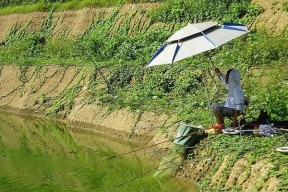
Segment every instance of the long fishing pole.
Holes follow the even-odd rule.
[[[202,145],[191,147],[184,147],[187,148],[198,148],[207,146],[210,143],[208,142]],[[4,192],[10,190],[21,187],[20,184],[19,186],[15,186],[7,189],[1,190],[0,192]],[[117,156],[113,156],[96,162],[94,162],[90,164],[89,165],[106,160],[112,159],[116,157],[117,157]],[[216,146],[227,146],[232,144],[230,143],[228,144],[220,144]],[[115,187],[118,188],[124,185],[125,184],[121,184],[117,186]],[[128,183],[130,182],[137,179],[139,176],[135,179],[133,179],[130,181],[125,182]],[[43,177],[39,179],[41,179],[41,180],[49,178],[47,177]],[[194,132],[196,133],[192,133],[187,135],[186,136],[194,134],[198,133],[199,132]],[[137,151],[141,150],[139,149],[137,150],[131,151],[131,153]],[[198,159],[194,159],[194,161],[201,159],[203,159],[203,158],[196,158]],[[177,137],[174,139],[184,137],[186,137],[184,136],[179,136],[181,137]],[[147,174],[152,171],[152,170],[144,174],[143,175]],[[58,175],[61,174],[66,173],[64,172],[60,173],[59,172]],[[128,152],[126,153],[122,153],[124,154],[128,154]],[[69,170],[71,171],[72,170],[76,170],[74,169]],[[151,146],[155,146],[156,145],[151,145]],[[76,169],[77,169],[81,168],[79,167],[77,168]],[[170,139],[171,140],[166,140],[168,141],[172,140]],[[146,148],[150,147],[149,146],[147,147]],[[85,165],[88,166],[88,165],[89,164]],[[35,181],[35,179],[32,180]],[[244,143],[239,143],[242,144]],[[212,157],[207,157],[210,158]],[[207,158],[204,158],[204,160],[205,159]],[[80,166],[83,167],[85,166]],[[56,175],[57,175],[57,174],[53,174]],[[249,123],[251,123],[250,121]],[[239,127],[241,127],[240,125]],[[162,141],[161,143],[163,143]],[[142,149],[144,149],[143,147]],[[251,149],[253,149],[252,147]],[[117,155],[119,156],[121,155]],[[159,165],[158,167],[160,167]],[[155,170],[154,168],[153,170]],[[67,170],[66,172],[68,172]],[[238,147],[238,144],[237,145]],[[254,148],[255,150],[255,147]]]
[[[105,192],[111,192],[116,190],[121,187],[123,187],[123,186],[128,184],[151,172],[156,170],[157,171],[165,170],[168,169],[176,167],[178,167],[178,168],[182,166],[182,165],[186,165],[184,164],[186,163],[176,164],[172,166],[167,167],[159,169],[162,166],[174,161],[175,160],[181,157],[181,156],[178,157],[173,159],[160,165],[161,166],[158,166],[150,170],[131,179],[126,181],[127,182],[122,183],[111,189]],[[198,158],[202,160],[205,159],[213,159],[210,157],[205,157],[203,158]],[[199,159],[194,159],[194,161],[198,160]]]
[[[67,170],[62,172],[56,173],[50,176],[55,176],[65,174],[65,173],[80,169],[97,163],[109,160],[122,156],[124,156],[128,154],[134,153],[142,150],[156,146],[170,141],[173,140],[175,140],[173,139],[175,138],[171,139],[161,142],[145,147],[140,148],[135,150],[130,151],[120,154],[109,157],[98,161],[87,164],[82,166]],[[177,139],[191,135],[198,133],[199,132],[194,132],[196,133],[193,133],[183,136],[176,137],[175,139]]]
[[[117,186],[115,186],[117,187],[112,189],[114,189],[119,188],[125,185],[126,184],[131,182],[139,178],[141,175],[139,176],[136,177],[138,178],[134,178],[128,181],[123,184],[121,184]],[[211,157],[205,157],[201,158],[193,159],[193,161],[201,161],[203,159],[214,159]],[[22,186],[16,186],[6,189],[0,191],[1,192],[7,191],[10,190],[21,187]],[[220,144],[216,146],[225,146],[229,145],[230,147],[231,143],[229,144]],[[156,169],[154,168],[148,172],[143,173],[142,175],[143,175],[147,174],[152,171]],[[203,147],[207,146],[209,142],[207,144],[206,142],[203,146]],[[160,167],[162,166],[159,166],[156,168]],[[41,178],[43,179],[47,178],[45,177],[46,178]],[[244,143],[239,143],[242,144]],[[196,146],[199,147],[201,146]],[[170,166],[169,168],[171,168]],[[34,179],[33,181],[35,181]],[[110,191],[112,191],[111,189]],[[238,144],[237,145],[238,147]],[[255,150],[255,147],[254,148]]]
[[[161,150],[152,151],[154,150],[150,151],[146,151],[141,153],[137,153],[140,155],[153,154],[155,156],[160,157],[158,156],[162,157],[162,153],[164,153],[168,151],[171,152],[179,150],[180,149],[175,148],[173,149],[167,148],[165,148]],[[188,147],[183,146],[180,148],[185,149],[193,149],[200,148],[200,146],[196,146]]]
[[[177,165],[177,163],[175,166],[171,166],[161,169],[158,168],[163,167],[161,166],[165,165],[181,157],[182,156],[178,156],[178,157],[171,160],[162,164],[161,165],[154,168],[148,171],[143,173],[143,174],[138,175],[138,176],[131,179],[125,182],[120,184],[113,188],[107,191],[108,192],[114,191],[121,187],[123,187],[123,186],[128,184],[151,172],[155,170],[163,170],[175,167],[180,167],[180,165],[184,165],[186,164],[181,164]],[[213,159],[210,157],[203,157],[205,158],[194,159],[194,161],[201,159],[201,160],[206,159]],[[191,147],[183,147],[187,149],[189,148],[193,148],[193,149],[198,147],[200,146],[195,146]],[[232,144],[220,144],[224,146],[230,145]],[[255,147],[253,148],[249,148],[251,149],[255,149]],[[251,123],[250,121],[249,123]],[[244,126],[243,124],[242,126]],[[240,125],[239,127],[241,127]],[[198,133],[197,131],[196,133]],[[194,132],[193,134],[195,134]],[[207,143],[206,144],[207,146]]]
[[[33,179],[33,181],[38,180],[43,180],[53,176],[63,175],[64,174],[73,171],[86,167],[93,165],[97,163],[103,162],[109,160],[122,156],[133,153],[149,148],[165,143],[175,139],[178,139],[184,137],[185,137],[200,133],[199,132],[200,130],[199,128],[199,131],[182,136],[181,136],[167,140],[151,145],[127,152],[117,155],[116,155],[106,158],[83,165],[82,166],[71,169],[70,169],[60,172],[53,174],[48,177],[39,177],[35,179]],[[2,190],[0,192],[4,192],[9,190],[21,187],[19,184],[18,186],[16,186]]]
[[[140,129],[152,129],[167,128],[173,128],[178,126],[176,125],[169,125],[167,126],[152,126],[140,127],[138,126],[135,128]]]
[[[126,182],[120,184],[114,187],[113,188],[106,191],[107,192],[115,191],[117,189],[131,182],[136,180],[145,175],[153,171],[157,170],[161,167],[171,162],[172,162],[177,159],[181,157],[182,156],[177,156],[179,157],[176,157],[172,159],[171,160],[164,163],[159,166],[153,168],[135,177],[131,179],[126,181]],[[164,170],[169,168],[171,167],[166,168],[168,167],[162,169]],[[179,166],[178,164],[177,166]],[[161,168],[160,170],[162,170]]]

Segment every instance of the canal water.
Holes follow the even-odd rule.
[[[80,128],[70,128],[64,124],[45,119],[0,113],[0,192],[4,191],[27,192],[57,191],[102,192],[108,191],[131,192],[157,192],[198,191],[194,185],[181,182],[180,180],[175,178],[160,182],[153,178],[156,168],[159,166],[160,160],[142,151],[121,156],[118,155],[125,153],[144,147],[143,146],[117,140],[89,131]]]

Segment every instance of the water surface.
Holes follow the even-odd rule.
[[[44,119],[0,113],[0,192],[5,191],[29,192],[54,191],[82,191],[86,192],[93,191],[114,191],[137,192],[141,191],[146,192],[171,191],[175,192],[179,191],[196,191],[194,186],[190,184],[184,183],[174,178],[168,181],[158,182],[153,178],[153,174],[161,161],[141,151],[123,156],[118,155],[144,147],[135,144],[121,141],[106,137],[97,133],[79,128],[70,128],[63,124]]]

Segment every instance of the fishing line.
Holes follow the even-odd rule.
[[[171,166],[161,169],[159,169],[160,167],[169,163],[181,157],[181,156],[178,157],[173,159],[167,162],[148,171],[141,174],[136,177],[129,180],[125,182],[120,184],[108,191],[107,192],[113,191],[136,180],[139,179],[145,175],[155,170],[163,170],[171,168],[178,166],[179,168],[181,165],[185,165],[187,163],[183,163],[178,165]],[[210,157],[205,157],[203,158],[195,159],[192,161],[200,161],[206,159],[214,159]],[[195,146],[191,147],[182,147],[187,149],[192,148],[192,149],[200,147],[201,146]],[[226,143],[228,144],[220,144],[217,146],[227,146],[232,144],[230,143],[231,144]],[[252,146],[248,149],[256,149],[257,146],[255,145],[256,146]],[[203,147],[207,146],[209,143],[210,142],[204,144]],[[190,135],[194,134],[196,133],[193,133]],[[242,145],[244,145],[243,142]],[[197,133],[199,132],[195,132]],[[187,134],[186,136],[188,136]],[[182,135],[181,137],[183,137]],[[177,150],[176,148],[175,150]]]
[[[1,192],[3,192],[14,189],[21,187],[19,186],[16,186],[6,189],[0,191]]]
[[[178,127],[178,125],[170,125],[172,126],[169,125],[167,126],[154,126],[140,127],[137,126],[136,128],[139,129],[154,129],[167,128],[171,128]]]
[[[125,182],[120,184],[121,185],[118,185],[110,190],[106,191],[109,192],[116,190],[121,187],[123,187],[123,186],[128,184],[153,171],[154,170],[163,170],[171,168],[176,167],[176,166],[181,167],[181,165],[185,165],[187,163],[178,164],[180,165],[170,166],[162,169],[158,169],[162,166],[178,158],[180,157],[178,157],[176,158],[171,160],[163,164],[148,171],[143,173],[144,174],[138,175],[138,176],[131,179]],[[213,158],[209,157],[205,157],[203,158],[193,159],[193,161],[200,161],[205,159],[209,159],[213,160]],[[228,144],[220,144],[216,146],[227,146],[232,144],[230,143],[231,144],[226,143]],[[256,148],[255,146],[251,146],[250,150]],[[193,148],[197,148],[195,147],[190,147]],[[282,165],[288,164],[286,163]],[[244,145],[243,142],[242,145]],[[207,142],[206,145],[208,144]],[[205,148],[205,145],[204,146]]]
[[[132,153],[155,146],[172,140],[174,139],[171,139],[158,143],[145,147],[141,148],[131,151],[117,155],[106,158],[95,162],[91,163],[72,169],[50,175],[49,177],[35,178],[38,180],[42,180],[47,179],[52,176],[55,176],[63,174],[68,172],[86,167],[94,164],[108,160],[110,160],[120,156],[123,156]],[[171,160],[163,164],[136,177],[128,181],[117,186],[111,190],[109,191],[122,187],[122,186],[131,182],[137,179],[142,176],[143,176],[160,167],[178,158],[180,157],[178,157],[176,158]],[[209,146],[208,144],[213,141],[210,141],[208,142],[198,146],[188,147],[183,147],[186,148],[199,148]],[[21,187],[20,184],[19,186],[15,186],[7,189],[1,190],[0,192],[2,192],[10,190]],[[231,146],[231,142],[227,143],[225,143],[217,145],[215,146],[220,146],[224,147],[227,146]],[[198,132],[196,132],[194,133],[188,134],[184,136],[180,136],[175,138],[176,139],[183,137],[190,136],[188,135],[198,134]],[[206,158],[202,158],[194,159],[194,161],[208,158],[213,159],[210,157],[204,157]],[[233,143],[238,146],[240,145],[244,145],[244,143]],[[258,146],[254,145],[256,146],[251,146],[250,150],[253,149],[254,149]],[[35,179],[32,180],[35,181]],[[240,127],[242,126],[237,126]]]
[[[173,166],[171,166],[164,168],[160,169],[158,169],[162,166],[171,162],[172,161],[173,161],[181,157],[181,156],[178,157],[173,159],[165,163],[150,170],[139,175],[138,176],[131,179],[125,182],[120,184],[113,188],[105,192],[110,192],[116,190],[121,187],[123,187],[123,186],[128,184],[138,179],[155,170],[158,171],[166,170],[167,169],[176,167],[180,168],[182,166],[186,164],[186,163],[177,164]],[[199,158],[191,160],[192,162],[196,161],[200,161],[206,159],[213,159],[210,157],[202,157],[204,158]]]
[[[181,136],[167,140],[145,147],[144,147],[134,150],[124,153],[117,155],[112,156],[101,160],[95,161],[91,163],[86,164],[79,167],[74,168],[70,169],[60,172],[50,175],[48,176],[50,177],[38,177],[34,179],[32,181],[39,180],[39,181],[47,179],[54,176],[62,175],[69,172],[84,168],[95,164],[98,163],[110,160],[118,157],[123,156],[140,151],[148,148],[152,147],[168,142],[172,140],[177,139],[184,137],[190,136],[194,134],[198,134],[199,131],[196,131],[198,132],[188,134],[184,136]],[[17,188],[22,187],[19,185],[17,186],[16,186],[2,190],[0,192],[2,192]]]
[[[120,184],[109,190],[106,192],[110,192],[115,190],[125,185],[126,185],[131,182],[136,180],[153,171],[157,171],[160,167],[165,165],[181,157],[182,156],[177,156],[179,157],[174,158],[169,161],[168,161],[163,164],[162,164],[159,166],[153,168],[148,171],[145,172],[139,175],[138,176],[126,181],[125,182]],[[164,170],[172,167],[165,167],[167,168],[159,169],[160,170]],[[173,165],[175,166],[171,166],[173,167],[180,166],[178,165]]]
[[[172,149],[168,148],[163,148],[165,149],[161,149],[153,151],[154,150],[150,151],[146,151],[141,153],[138,153],[138,155],[146,155],[147,153],[151,155],[151,154],[158,157],[158,158],[162,158],[163,155],[162,153],[167,153],[167,151],[171,152],[179,150],[179,147],[178,149],[176,148]],[[200,147],[198,146],[188,147],[182,146],[180,147],[183,149],[195,149]],[[164,155],[168,155],[166,154],[164,154]]]
[[[160,152],[160,150],[162,151],[166,151],[171,150],[169,151],[179,150],[177,149],[172,149],[172,150],[169,148],[164,148],[159,150]],[[182,146],[181,147],[181,148],[190,149],[198,148],[199,146],[188,147]],[[159,151],[146,151],[146,153],[150,153],[157,152]]]
[[[87,164],[82,166],[67,170],[62,172],[56,173],[50,176],[55,176],[59,175],[72,171],[77,170],[82,168],[87,167],[94,164],[105,161],[113,159],[118,157],[127,155],[133,153],[149,148],[162,144],[168,142],[172,140],[178,139],[180,138],[189,136],[194,134],[198,134],[198,132],[193,133],[189,134],[188,134],[184,136],[181,136],[171,139],[161,142],[145,147],[140,148],[135,150],[130,151],[120,154],[109,157],[98,161]]]

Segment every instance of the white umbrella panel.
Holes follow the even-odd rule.
[[[189,24],[172,35],[167,41],[168,43],[162,46],[152,58],[146,66],[147,67],[165,64],[173,64],[173,63],[203,52],[213,49],[217,48],[223,44],[249,32],[245,25],[230,23],[225,23],[222,25],[218,26],[216,22],[206,22],[202,23],[194,24]],[[193,25],[197,26],[192,29]],[[196,32],[198,28],[199,32]]]

